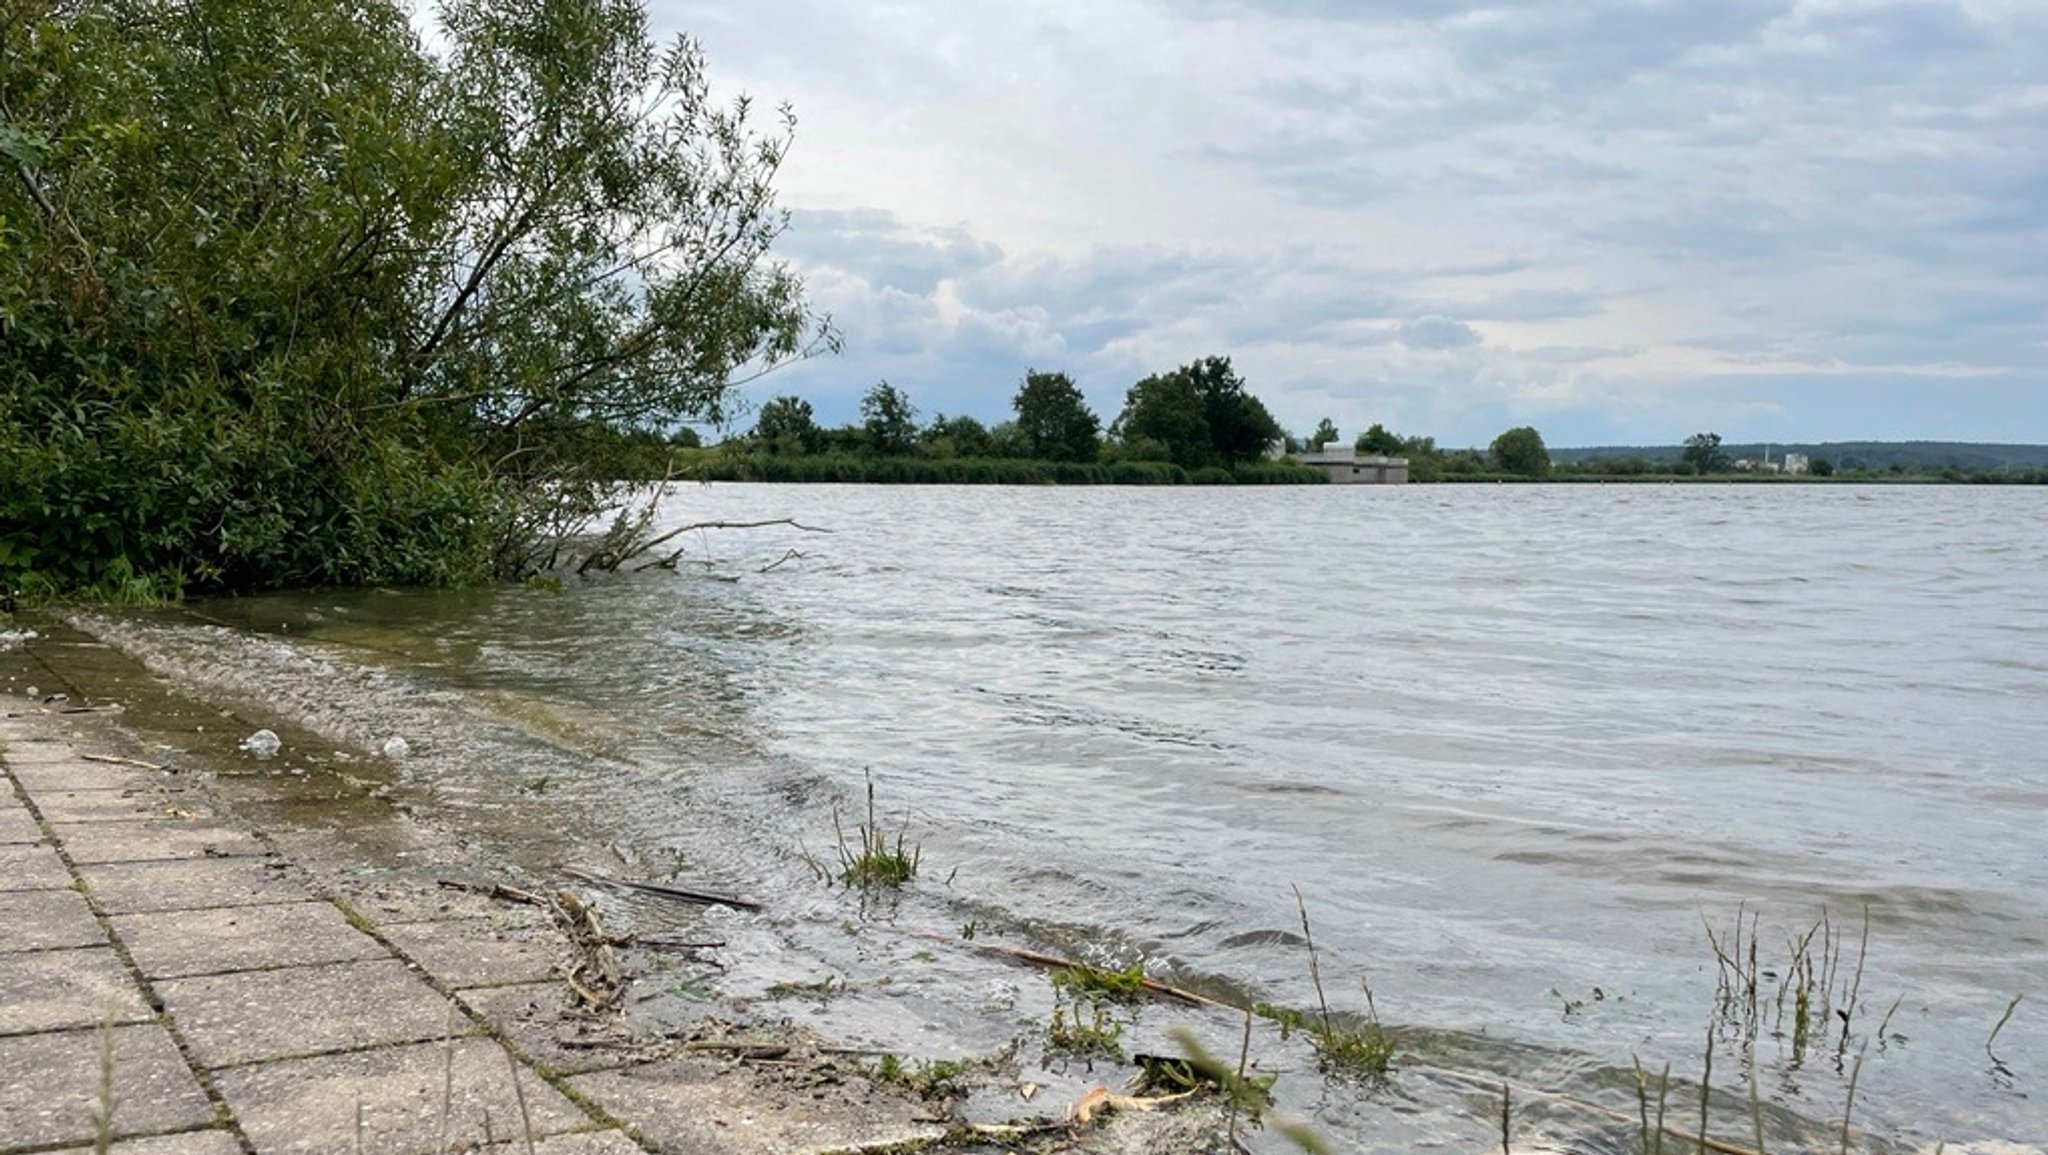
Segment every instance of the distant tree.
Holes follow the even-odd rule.
[[[815,423],[812,406],[801,398],[786,395],[773,398],[761,407],[752,436],[773,452],[812,452],[819,442],[819,431]]]
[[[1272,444],[1283,439],[1284,431],[1259,399],[1249,392],[1244,381],[1233,369],[1229,358],[1212,356],[1184,367],[1177,372],[1189,375],[1201,393],[1209,434],[1212,462],[1227,466],[1264,457]]]
[[[1313,450],[1321,450],[1325,445],[1340,440],[1340,433],[1330,418],[1324,417],[1319,423],[1315,431],[1308,440],[1309,448]]]
[[[1193,380],[1182,371],[1146,377],[1128,390],[1123,410],[1112,427],[1113,434],[1134,451],[1149,444],[1164,458],[1186,469],[1199,468],[1211,459],[1210,433],[1201,392]]]
[[[1071,378],[1063,372],[1042,372],[1029,370],[1013,400],[1017,430],[1030,457],[1060,461],[1091,462],[1098,458],[1100,423]]]
[[[1371,455],[1391,456],[1400,454],[1406,449],[1406,445],[1401,438],[1388,430],[1381,424],[1375,423],[1355,441],[1355,447],[1359,452]],[[1428,438],[1431,452],[1435,451],[1433,439]]]
[[[1725,471],[1731,467],[1730,459],[1722,449],[1722,438],[1718,433],[1705,432],[1697,433],[1686,439],[1680,460],[1691,466],[1693,471],[1701,474]]]
[[[1011,420],[998,423],[989,429],[990,443],[987,451],[990,456],[1000,458],[1023,458],[1029,456],[1028,449],[1015,421]]]
[[[916,410],[905,393],[883,380],[879,382],[864,395],[860,407],[868,448],[875,453],[886,456],[904,455],[912,451],[917,441]]]
[[[1495,467],[1504,472],[1539,478],[1548,472],[1550,465],[1548,453],[1540,434],[1532,427],[1524,426],[1508,430],[1495,439],[1490,448],[1490,457]]]
[[[971,416],[965,415],[950,417],[940,413],[922,433],[922,440],[927,452],[937,456],[981,457],[989,455],[992,442],[991,433],[983,423]]]
[[[1827,458],[1812,458],[1809,464],[1809,472],[1816,477],[1832,477],[1835,472],[1835,464]]]

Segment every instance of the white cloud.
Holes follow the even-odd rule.
[[[1285,423],[1386,420],[1464,443],[1539,417],[1554,444],[1613,434],[1652,440],[1717,426],[1730,436],[1967,435],[2048,438],[2048,55],[2048,6],[2017,0],[1594,0],[1575,6],[1412,0],[1365,6],[1326,0],[1065,0],[1002,6],[655,0],[656,22],[702,36],[718,82],[796,104],[803,125],[782,189],[798,217],[783,249],[845,328],[850,353],[766,384],[816,393],[826,414],[881,375],[912,389],[922,407],[997,416],[1026,366],[1069,369],[1108,413],[1134,377],[1210,353],[1228,353]]]

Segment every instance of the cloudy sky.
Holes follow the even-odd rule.
[[[795,221],[780,248],[845,333],[846,353],[770,377],[754,393],[797,392],[833,422],[852,418],[860,392],[882,377],[907,390],[922,410],[1001,418],[1026,367],[1070,371],[1107,421],[1138,376],[1225,353],[1284,424],[1301,430],[1330,415],[1349,435],[1375,420],[1452,445],[1484,444],[1505,427],[1530,422],[1554,445],[1675,442],[1700,429],[1738,440],[1933,439],[2048,441],[2048,0],[1377,0],[1019,0],[997,5],[924,0],[649,0],[657,27],[699,37],[720,90],[794,104],[801,126],[780,189]]]

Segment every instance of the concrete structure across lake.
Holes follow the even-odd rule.
[[[1409,479],[1409,462],[1407,458],[1362,454],[1353,448],[1334,443],[1321,449],[1304,451],[1295,457],[1301,464],[1326,472],[1333,484],[1405,484]]]

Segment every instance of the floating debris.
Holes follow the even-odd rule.
[[[275,756],[281,748],[282,743],[278,735],[268,729],[260,729],[238,743],[238,748],[249,753],[259,760],[267,760]]]

